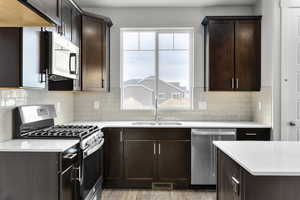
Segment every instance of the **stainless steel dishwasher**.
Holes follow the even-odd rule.
[[[231,141],[236,140],[236,129],[192,129],[191,134],[191,185],[216,185],[216,149],[213,145],[212,141]]]

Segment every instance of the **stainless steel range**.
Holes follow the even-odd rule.
[[[80,160],[80,165],[75,173],[76,177],[73,178],[74,184],[74,191],[76,194],[78,200],[95,200],[100,199],[103,177],[103,147],[104,141],[103,134],[97,125],[54,125],[54,119],[56,115],[55,105],[31,105],[29,106],[21,106],[15,109],[14,114],[14,138],[17,139],[71,139],[79,139],[77,150],[80,154],[79,158]]]

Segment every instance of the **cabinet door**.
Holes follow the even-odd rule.
[[[64,35],[66,39],[67,39],[71,41],[72,39],[72,7],[69,2],[68,0],[62,0],[61,7],[62,5],[61,12],[62,18],[61,29],[62,35]]]
[[[261,41],[260,20],[237,20],[235,27],[235,50],[236,54],[235,59],[236,70],[235,68],[236,75],[236,91],[259,91],[261,84]]]
[[[107,181],[118,181],[123,179],[123,130],[119,128],[109,128],[104,130],[104,136],[105,141],[104,148],[104,183]]]
[[[241,184],[242,184],[241,180],[241,170],[239,166],[233,161],[220,151],[218,151],[218,162],[217,167],[218,165],[217,182],[217,199],[220,200],[241,200],[242,189]]]
[[[190,153],[190,141],[179,141],[173,140],[175,141],[159,141],[158,148],[158,175],[159,181],[187,181],[189,180],[190,170],[190,161],[189,157]]]
[[[0,69],[1,73],[0,74],[0,87],[20,87],[21,84],[20,75],[21,55],[20,56],[21,50],[20,52],[21,46],[21,28],[7,28],[1,27],[0,30]]]
[[[214,91],[229,91],[234,90],[234,86],[233,82],[234,76],[234,21],[226,20],[222,20],[214,21],[214,20],[209,23],[209,90]]]
[[[106,38],[106,29],[107,27],[104,21],[99,19],[93,18],[94,17],[83,16],[82,19],[82,86],[83,90],[90,91],[95,91],[104,90],[104,85],[106,62],[106,55],[107,51]]]
[[[76,10],[78,9],[73,8],[72,11],[72,41],[75,45],[80,46],[81,36],[81,14]]]
[[[61,0],[21,0],[29,4],[33,7],[35,8],[49,18],[54,22],[57,24],[60,24],[59,6],[59,1]]]
[[[44,88],[45,86],[45,75],[41,73],[40,58],[40,28],[38,27],[24,27],[22,32],[22,54],[23,52],[22,59],[22,87],[29,88]]]
[[[125,141],[125,146],[124,150],[125,154],[125,177],[126,181],[131,182],[129,181],[140,182],[147,182],[151,183],[155,178],[155,168],[156,150],[156,145],[157,145],[155,141],[141,141],[135,140],[137,141]]]

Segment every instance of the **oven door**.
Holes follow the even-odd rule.
[[[93,147],[88,149],[83,152],[83,158],[82,169],[83,173],[82,175],[81,196],[82,200],[91,200],[98,199],[96,195],[100,195],[102,189],[103,175],[103,149],[104,139],[102,139],[98,144]]]

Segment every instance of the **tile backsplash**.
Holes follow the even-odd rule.
[[[19,105],[42,104],[55,104],[57,109],[58,116],[55,123],[66,123],[75,120],[154,120],[154,111],[125,111],[120,109],[120,88],[113,87],[110,93],[102,92],[49,92],[45,90],[25,90],[21,89],[11,90],[0,90],[0,141],[10,139],[12,135],[12,109]],[[261,92],[203,92],[203,88],[194,88],[193,109],[184,111],[159,111],[159,120],[211,120],[234,121],[240,120],[243,121],[255,121],[261,123],[268,124],[272,124],[272,96],[271,87],[263,87]]]
[[[194,88],[194,107],[192,110],[180,111],[159,111],[159,118],[162,120],[218,120],[233,121],[237,120],[246,121],[254,121],[254,105],[253,101],[254,97],[253,93],[247,92],[203,92],[203,88],[198,88]],[[74,119],[77,120],[154,120],[154,111],[125,111],[120,109],[120,88],[112,88],[110,93],[100,92],[85,92],[75,93],[74,98]],[[94,110],[94,103],[100,104],[98,108]]]
[[[3,140],[10,139],[12,135],[12,110],[17,106],[23,105],[38,104],[55,104],[57,109],[58,116],[55,123],[63,123],[73,121],[74,112],[74,103],[73,105],[74,98],[72,92],[49,92],[45,90],[29,90],[17,89],[15,90],[0,90],[0,141]]]

